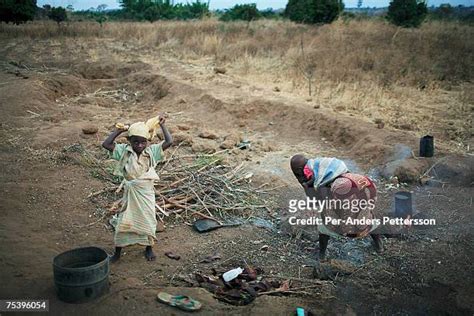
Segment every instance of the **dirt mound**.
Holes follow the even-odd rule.
[[[215,141],[206,139],[196,138],[193,142],[192,147],[192,151],[196,153],[202,153],[211,154],[217,151],[217,144]]]
[[[220,124],[225,123],[230,127],[240,128],[246,126],[257,132],[269,132],[290,142],[303,138],[313,137],[316,143],[324,140],[343,150],[345,154],[354,157],[357,162],[367,166],[379,165],[383,176],[388,178],[396,175],[401,182],[416,183],[429,166],[426,160],[406,159],[418,145],[418,141],[413,135],[390,130],[381,129],[375,124],[335,113],[327,109],[310,107],[299,104],[294,105],[272,100],[272,101],[259,98],[244,102],[237,100],[233,102],[224,101],[209,94],[201,94],[190,110],[195,113],[202,112],[208,113],[206,118]],[[109,62],[107,63],[87,63],[79,65],[77,70],[83,78],[94,79],[101,78],[116,79],[115,83],[127,90],[141,93],[140,102],[153,103],[170,94],[174,95],[176,91],[172,90],[174,84],[165,77],[144,69],[147,65],[140,62],[136,62],[119,65]],[[51,102],[59,97],[77,95],[86,90],[90,81],[69,75],[46,78],[41,91]],[[176,138],[192,146],[192,151],[211,153],[216,151],[218,147],[231,149],[237,141],[224,139],[218,142],[199,140],[195,141],[186,133],[178,133]],[[437,166],[448,177],[458,176],[466,172],[444,165]],[[467,184],[473,181],[465,178],[459,182]],[[403,146],[403,157],[399,157],[400,146]],[[265,151],[270,151],[275,148],[270,146]],[[188,107],[187,103],[181,106]],[[45,99],[40,97],[35,100]]]
[[[146,71],[141,72],[133,73],[128,76],[124,78],[124,82],[123,83],[126,89],[133,90],[142,91],[143,95],[143,100],[141,101],[154,103],[155,101],[163,98],[168,95],[172,86],[171,82],[164,77],[155,73],[150,72]]]
[[[355,157],[356,161],[366,167],[380,166],[381,170],[386,163],[398,160],[399,145],[408,150],[409,154],[418,147],[418,139],[412,135],[405,132],[381,129],[375,123],[361,120],[339,114],[325,108],[315,109],[306,105],[296,104],[291,104],[259,98],[244,102],[240,100],[226,101],[207,93],[193,103],[189,110],[195,113],[204,113],[208,121],[212,121],[216,124],[224,124],[228,127],[247,131],[248,134],[267,134],[282,140],[287,143],[297,144],[300,140],[313,138],[316,145],[324,140],[340,149],[348,156]],[[229,148],[235,145],[233,141],[228,147],[225,143],[221,148]],[[413,176],[408,175],[409,181],[413,183]],[[425,167],[420,165],[421,170]]]
[[[98,78],[101,89],[105,85],[111,84],[120,89],[118,90],[126,93],[130,92],[134,95],[122,95],[124,100],[134,100],[138,102],[153,103],[162,98],[167,96],[172,85],[166,78],[150,71],[148,65],[142,62],[132,62],[121,64],[115,62],[107,61],[108,62],[85,63],[81,64],[75,68],[75,72],[79,74],[82,78],[87,79],[89,84],[97,86]],[[107,79],[104,83],[103,79]]]
[[[416,148],[417,140],[413,136],[395,131],[377,129],[375,124],[335,113],[329,110],[290,105],[278,102],[260,100],[256,100],[248,104],[241,106],[225,106],[233,116],[239,120],[265,131],[271,130],[282,137],[298,139],[303,137],[308,138],[314,138],[316,143],[324,139],[347,152],[359,162],[366,164],[382,164],[388,161],[396,152],[396,144],[404,144],[408,147]]]
[[[474,156],[451,156],[444,158],[440,158],[438,163],[434,162],[432,170],[431,168],[429,175],[444,182],[455,185],[468,186],[474,186]]]
[[[6,84],[0,86],[0,114],[4,117],[13,116],[17,117],[22,116],[31,116],[38,117],[41,113],[43,111],[51,108],[51,99],[54,98],[54,89],[53,91],[46,85],[39,83],[33,79],[21,80],[11,80],[11,76],[7,75],[1,75],[2,81],[5,80]],[[17,91],[26,91],[29,97],[25,98],[23,94]],[[14,124],[14,121],[9,121],[9,123]]]
[[[381,174],[384,178],[389,179],[396,176],[399,182],[408,183],[419,183],[421,178],[430,165],[430,161],[423,159],[417,159],[412,158],[408,159],[403,159],[391,161],[385,164],[383,167]]]
[[[397,177],[399,182],[412,183],[417,183],[439,186],[443,184],[448,184],[458,186],[472,186],[474,183],[474,157],[470,156],[448,155],[450,156],[440,155],[436,155],[430,158],[419,157],[415,157],[409,147],[400,145],[394,147],[392,157],[382,166],[380,175],[387,179],[393,177]]]
[[[83,93],[86,89],[86,84],[79,78],[73,75],[60,75],[58,76],[49,76],[42,81],[42,85],[46,88],[46,95],[49,99],[51,101],[55,102],[57,98],[64,96],[74,96]]]
[[[74,70],[75,72],[85,79],[111,79],[123,77],[135,72],[140,71],[147,68],[147,65],[141,62],[131,62],[123,64],[113,61],[106,60],[98,62],[92,63],[82,63],[76,66]]]
[[[200,98],[198,102],[204,104],[214,111],[218,111],[224,109],[225,107],[225,103],[220,100],[210,95],[206,94]]]

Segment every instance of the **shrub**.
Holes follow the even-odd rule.
[[[67,20],[67,14],[66,10],[62,7],[52,7],[48,15],[48,17],[58,23],[58,25],[59,27],[60,23],[66,20]]]
[[[20,24],[33,19],[35,15],[36,11],[36,0],[0,0],[0,21],[7,22],[7,23],[11,22],[15,24]]]
[[[336,19],[342,11],[344,7],[342,0],[289,0],[289,1],[285,9],[285,15],[294,22],[316,24],[314,23],[330,23]]]
[[[255,20],[261,17],[261,15],[256,6],[256,4],[243,4],[241,5],[236,5],[232,8],[228,10],[226,10],[224,14],[221,16],[220,20],[225,21],[242,20],[250,22],[250,21]]]
[[[427,7],[425,1],[415,0],[392,0],[390,3],[387,14],[387,19],[392,23],[398,26],[407,27],[418,27],[422,23],[425,18],[427,14]]]
[[[173,19],[181,20],[194,19],[199,19],[209,14],[209,8],[208,3],[202,2],[198,0],[191,3],[188,2],[184,4],[180,3],[175,4],[170,0],[157,0],[153,1],[149,0],[119,0],[123,9],[123,17],[138,20],[147,20],[151,22],[164,19],[166,20]]]

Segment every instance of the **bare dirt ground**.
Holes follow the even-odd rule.
[[[1,277],[0,298],[37,298],[50,299],[50,314],[182,314],[159,303],[154,299],[159,290],[190,295],[204,303],[201,314],[222,314],[289,315],[300,305],[316,314],[472,315],[474,307],[473,187],[473,156],[460,156],[441,150],[434,159],[413,159],[410,150],[417,152],[418,137],[401,131],[376,128],[373,124],[320,107],[316,109],[302,97],[274,91],[272,87],[224,74],[217,74],[205,63],[188,63],[151,51],[138,51],[127,45],[107,40],[85,42],[44,40],[40,41],[10,40],[1,42],[0,52],[1,156],[0,255]],[[416,211],[426,218],[436,218],[437,226],[412,229],[402,238],[385,239],[386,251],[381,256],[373,252],[369,239],[330,242],[328,256],[347,262],[354,268],[351,272],[303,295],[261,296],[247,306],[233,306],[217,300],[204,289],[190,286],[185,279],[197,271],[224,270],[247,264],[263,269],[265,275],[310,279],[317,254],[317,244],[261,213],[261,217],[273,224],[270,228],[249,223],[235,228],[224,228],[201,236],[181,221],[167,220],[165,231],[158,233],[157,262],[145,262],[141,247],[129,247],[118,264],[112,266],[110,293],[95,302],[80,305],[64,304],[56,298],[51,265],[53,257],[63,251],[86,245],[97,245],[111,252],[113,248],[113,235],[104,220],[98,221],[98,209],[107,207],[108,199],[89,199],[88,195],[110,185],[92,173],[90,169],[69,159],[67,149],[78,143],[100,159],[106,156],[99,146],[115,122],[141,120],[163,111],[170,113],[168,124],[177,142],[183,142],[181,152],[214,152],[229,134],[251,140],[252,150],[236,149],[224,154],[227,163],[236,165],[243,162],[246,169],[255,172],[254,181],[258,184],[269,182],[277,188],[274,193],[275,213],[285,213],[287,199],[302,197],[301,189],[293,179],[287,163],[291,155],[300,152],[313,156],[336,156],[348,160],[354,169],[368,173],[376,179],[379,190],[379,213],[390,212],[394,191],[379,174],[394,172],[403,180],[414,181],[434,163],[438,179],[446,183],[442,186],[421,186],[415,182],[404,187],[414,192]],[[217,141],[196,137],[203,130],[210,130],[217,134]],[[80,129],[90,124],[100,130],[94,135],[84,135]],[[201,263],[203,258],[218,252],[222,259],[212,263]],[[167,250],[181,254],[181,260],[175,262],[164,255]],[[295,282],[297,287],[307,284]]]

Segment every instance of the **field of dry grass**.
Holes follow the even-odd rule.
[[[225,23],[211,20],[193,22],[119,23],[108,23],[102,28],[95,22],[72,22],[59,28],[54,23],[38,22],[20,26],[0,24],[0,36],[10,38],[52,39],[60,41],[114,39],[120,44],[131,43],[137,47],[188,62],[226,68],[228,74],[259,85],[272,86],[274,90],[302,97],[316,106],[325,107],[363,119],[378,122],[382,121],[386,128],[395,128],[419,135],[427,133],[433,134],[452,150],[470,152],[472,147],[472,118],[474,99],[473,79],[474,41],[474,27],[456,23],[430,22],[417,29],[400,29],[382,21],[374,20],[344,22],[340,20],[330,25],[318,26],[298,25],[290,22],[266,20],[250,23]]]

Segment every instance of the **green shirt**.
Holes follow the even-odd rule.
[[[119,162],[113,174],[127,178],[131,177],[135,178],[147,171],[151,168],[155,168],[158,163],[162,160],[164,155],[163,153],[162,144],[154,144],[146,147],[139,157],[133,150],[130,144],[115,144],[115,147],[113,151],[110,155],[111,158]]]

